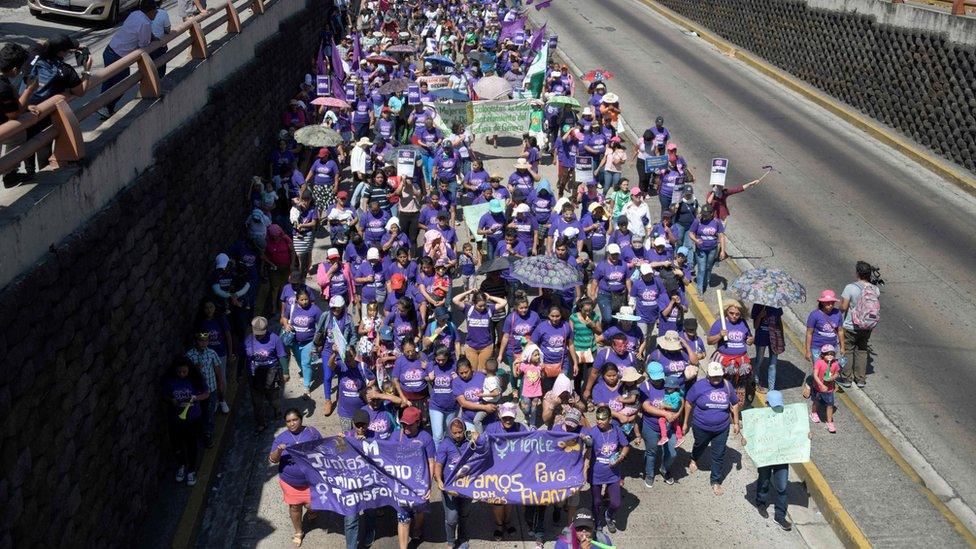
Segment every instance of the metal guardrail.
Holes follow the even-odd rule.
[[[267,6],[278,0],[227,0],[213,8],[206,14],[200,14],[184,21],[161,39],[150,43],[146,48],[133,51],[105,68],[93,71],[83,84],[85,94],[117,74],[135,68],[131,74],[102,93],[77,106],[71,104],[84,102],[83,98],[68,94],[58,94],[36,105],[39,114],[25,113],[17,119],[0,124],[0,142],[10,142],[28,129],[49,119],[50,125],[0,157],[0,175],[16,170],[21,162],[53,143],[53,153],[49,162],[52,169],[85,158],[86,149],[80,123],[136,86],[139,90],[135,100],[158,98],[161,94],[160,77],[157,69],[189,49],[190,59],[205,60],[211,53],[206,36],[226,23],[226,32],[218,38],[241,33],[241,11],[251,9],[254,16],[264,14]],[[149,54],[176,41],[180,42],[155,59]]]

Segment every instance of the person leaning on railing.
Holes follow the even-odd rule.
[[[103,51],[103,61],[105,68],[109,66],[135,50],[147,47],[153,39],[152,22],[157,14],[157,5],[155,0],[140,0],[139,9],[130,13]],[[105,92],[130,75],[130,68],[127,66],[105,79],[101,86],[101,94]],[[97,111],[101,119],[107,119],[113,114],[120,98],[119,96]]]
[[[37,84],[36,80],[32,82],[30,86],[26,86],[22,92],[18,93],[24,67],[28,58],[28,51],[18,44],[8,43],[0,51],[0,115],[0,123],[10,120],[15,120],[26,111],[29,97],[35,91]],[[14,186],[22,180],[20,174],[10,173],[2,176],[5,186]],[[13,142],[6,145],[12,148],[17,145]]]

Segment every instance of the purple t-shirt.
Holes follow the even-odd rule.
[[[369,414],[370,418],[368,426],[368,430],[377,437],[384,440],[389,439],[391,434],[398,428],[395,412],[390,402],[384,401],[378,410],[367,406],[363,408]]]
[[[311,168],[313,174],[313,185],[332,185],[335,179],[340,174],[340,169],[334,160],[330,159],[324,162],[320,159],[316,159]]]
[[[462,440],[459,444],[449,437],[445,437],[437,446],[435,461],[442,465],[442,478],[446,479],[451,475],[456,468],[460,460],[463,450],[467,448],[467,442]]]
[[[508,181],[509,185],[515,190],[522,191],[527,197],[534,188],[534,180],[530,172],[517,170],[511,174]]]
[[[739,402],[737,394],[728,381],[723,380],[718,387],[713,386],[708,379],[700,379],[690,388],[685,400],[690,403],[693,408],[692,425],[710,432],[722,431],[728,428],[731,421],[731,407]]]
[[[386,224],[390,218],[390,214],[381,209],[379,215],[375,215],[368,211],[361,215],[359,223],[364,235],[364,240],[369,246],[374,246],[380,243],[386,232]]]
[[[535,312],[530,310],[527,316],[523,318],[516,312],[510,313],[503,323],[503,333],[509,334],[509,339],[507,352],[514,354],[521,353],[523,349],[522,339],[530,337],[534,328],[540,323],[540,316]]]
[[[656,433],[660,433],[659,418],[644,411],[643,410],[643,402],[649,401],[652,407],[662,408],[664,399],[666,392],[663,386],[659,389],[654,387],[650,382],[644,381],[638,386],[639,394],[639,399],[642,404],[641,408],[643,420],[642,425],[642,429],[649,429]]]
[[[620,390],[621,384],[619,381],[616,389],[611,389],[601,376],[594,385],[591,400],[596,405],[607,405],[613,400],[619,398],[621,394]]]
[[[602,292],[612,292],[617,293],[625,290],[625,282],[627,278],[629,269],[622,261],[617,264],[612,264],[607,260],[597,263],[593,275],[593,279],[598,281],[598,289]]]
[[[411,360],[404,355],[400,355],[394,363],[392,374],[399,382],[402,390],[413,393],[421,393],[427,389],[427,382],[426,377],[431,366],[431,363],[423,353],[418,353],[415,359]]]
[[[398,349],[405,338],[415,335],[416,328],[410,320],[400,315],[399,312],[394,310],[386,316],[384,323],[392,328],[393,332],[394,343]]]
[[[641,317],[641,321],[646,323],[651,324],[657,321],[660,311],[658,303],[658,297],[666,291],[659,277],[654,276],[651,282],[647,282],[641,277],[632,282],[631,294],[635,299],[635,313]]]
[[[245,339],[245,350],[249,371],[253,374],[256,368],[260,366],[275,367],[279,367],[279,359],[287,356],[285,350],[284,346],[278,336],[271,331],[267,336],[266,341],[262,342],[252,335],[248,335]]]
[[[607,431],[601,431],[599,427],[595,425],[583,431],[592,438],[592,466],[590,470],[590,485],[604,485],[620,481],[619,473],[609,465],[618,458],[621,450],[630,444],[616,422],[612,421]]]
[[[830,314],[825,314],[821,309],[817,308],[809,314],[806,324],[807,328],[813,328],[812,343],[812,349],[818,351],[823,345],[830,344],[836,347],[839,343],[839,339],[836,331],[843,325],[843,315],[840,310],[836,308],[832,310]]]
[[[697,248],[704,251],[709,251],[715,249],[718,245],[718,235],[725,232],[723,221],[714,218],[706,223],[702,223],[699,219],[695,219],[688,231],[697,236],[701,241]]]
[[[569,322],[561,321],[560,326],[553,326],[551,322],[547,320],[536,326],[531,337],[532,341],[539,345],[544,363],[549,364],[568,364],[568,343],[573,341],[573,332]]]
[[[726,320],[727,337],[721,340],[717,348],[718,352],[730,356],[740,356],[746,353],[748,349],[747,338],[751,335],[751,331],[746,322],[740,318],[739,322],[733,323]],[[722,330],[721,319],[714,321],[709,332],[708,336],[714,336],[719,334]]]
[[[625,331],[621,329],[619,324],[612,326],[604,331],[603,336],[606,340],[611,340],[615,334],[620,333],[624,334],[627,339],[627,350],[631,352],[636,352],[643,341],[644,337],[642,332],[636,323],[632,323],[629,329]]]
[[[547,197],[540,196],[536,191],[532,191],[529,198],[528,203],[535,217],[538,224],[547,224],[556,200],[551,194]]]
[[[362,261],[355,270],[354,278],[358,278],[371,277],[373,281],[361,284],[363,303],[368,303],[376,300],[376,292],[385,288],[386,276],[382,263],[373,263],[369,261]]]
[[[182,404],[176,408],[172,408],[174,418],[183,412],[184,404],[189,402],[190,398],[194,396],[202,394],[208,390],[205,385],[197,386],[188,378],[168,378],[164,385],[164,394],[168,397],[178,401]],[[188,420],[194,420],[200,417],[202,412],[200,402],[193,402],[190,406],[186,418]],[[215,398],[214,394],[211,398]]]
[[[497,246],[497,243],[501,241],[506,221],[504,214],[494,214],[490,212],[484,214],[480,219],[478,225],[478,230],[491,230],[487,237],[492,246]]]
[[[290,457],[287,448],[282,453],[278,465],[279,475],[282,480],[291,486],[297,488],[304,488],[309,486],[301,467]],[[314,427],[304,426],[302,431],[296,435],[292,433],[287,429],[275,437],[271,447],[272,452],[276,450],[279,445],[284,444],[287,446],[292,446],[297,444],[322,439],[321,435]]]
[[[474,372],[468,381],[463,380],[460,376],[456,377],[452,380],[452,392],[455,398],[463,395],[464,399],[469,402],[476,404],[480,402],[485,375],[480,372]],[[463,420],[470,423],[474,421],[474,416],[478,412],[464,408],[461,415]]]
[[[447,155],[439,154],[435,162],[436,163],[438,179],[445,181],[450,181],[455,179],[459,168],[459,161],[456,154]]]
[[[493,304],[488,304],[484,312],[478,312],[473,305],[468,305],[465,310],[467,321],[467,330],[466,345],[471,348],[477,350],[481,350],[493,344],[493,332],[491,328],[491,318],[494,314],[495,308]]]
[[[679,376],[683,377],[685,369],[689,364],[689,357],[686,350],[683,349],[675,351],[669,351],[657,349],[650,353],[648,360],[659,362],[663,367],[666,375],[671,376]]]
[[[399,299],[405,297],[412,300],[415,306],[416,307],[425,301],[425,299],[422,294],[418,291],[414,285],[408,284],[403,290],[390,292],[387,295],[386,301],[383,303],[385,313],[393,310]]]
[[[531,247],[533,240],[533,236],[538,227],[538,222],[529,214],[523,214],[514,218],[515,227],[518,237],[518,242],[522,244],[527,250]]]
[[[375,379],[375,375],[370,368],[360,362],[351,367],[346,366],[344,361],[337,357],[337,365],[339,369],[338,388],[338,413],[340,417],[351,418],[357,410],[362,409],[366,402],[362,395],[368,381]]]
[[[667,294],[662,292],[658,297],[658,306],[660,311],[658,329],[658,333],[664,333],[670,330],[680,331],[678,327],[678,320],[682,313],[682,307],[687,305],[686,298],[684,292],[679,290],[680,303],[671,308],[670,312],[666,317],[664,314],[666,308],[670,302],[670,298]]]
[[[208,343],[208,347],[216,352],[219,357],[223,357],[227,355],[227,350],[225,334],[230,332],[230,328],[229,323],[226,317],[222,315],[216,315],[208,320],[204,320],[199,331],[208,333],[209,338]],[[290,284],[286,284],[285,288],[291,289]],[[292,292],[292,301],[294,298],[294,293]]]
[[[436,456],[436,448],[432,437],[429,432],[422,430],[418,430],[416,434],[412,437],[405,434],[401,440],[401,444],[418,444],[422,446],[426,454],[426,459],[433,460]]]
[[[289,307],[289,315],[288,319],[295,333],[295,342],[303,344],[312,340],[314,336],[315,327],[322,314],[321,310],[316,304],[312,303],[307,310],[296,304],[293,309]]]
[[[611,347],[603,347],[598,350],[594,359],[593,368],[602,373],[603,366],[609,363],[616,365],[619,370],[625,367],[635,367],[637,364],[636,356],[629,350],[625,352],[622,356],[617,354]]]
[[[435,377],[432,383],[431,397],[429,401],[430,408],[436,410],[446,413],[455,412],[459,407],[452,389],[453,381],[456,376],[454,369],[455,365],[450,359],[442,369],[436,362],[432,362],[431,367]]]
[[[416,281],[418,269],[416,262],[410,260],[405,266],[388,257],[383,260],[384,273],[388,279],[397,273],[401,274],[405,277],[408,284]]]
[[[527,430],[524,424],[517,422],[514,423],[511,429],[505,429],[501,421],[498,421],[484,427],[484,435],[494,435],[508,433],[516,433],[523,432]]]

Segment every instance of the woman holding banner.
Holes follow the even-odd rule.
[[[618,425],[613,422],[610,407],[601,405],[596,411],[596,426],[589,428],[586,433],[592,440],[592,450],[589,480],[591,487],[594,514],[598,528],[603,523],[611,534],[617,531],[614,516],[621,503],[621,478],[618,470],[619,464],[623,462],[630,450],[629,442]],[[600,514],[605,490],[609,504],[605,513]]]
[[[302,507],[307,506],[309,510],[304,515],[304,519],[313,519],[316,513],[311,510],[310,486],[300,466],[288,455],[287,448],[300,443],[322,439],[321,435],[314,427],[307,427],[303,425],[302,413],[295,409],[289,409],[284,416],[286,429],[274,439],[268,459],[269,463],[278,466],[279,478],[279,484],[282,490],[284,501],[289,507],[289,516],[294,529],[293,542],[296,546],[300,546],[304,537]]]
[[[463,420],[455,417],[449,424],[449,436],[437,444],[436,457],[434,467],[434,480],[441,491],[445,517],[446,548],[453,549],[468,540],[466,522],[470,512],[470,500],[453,492],[445,491],[444,479],[450,477],[460,460],[466,441],[466,427]]]
[[[404,444],[417,441],[422,444],[427,457],[429,475],[434,471],[436,452],[432,437],[427,431],[421,430],[420,425],[422,414],[420,409],[414,406],[409,406],[404,410],[400,420],[401,425],[400,440]],[[411,542],[417,545],[422,541],[423,525],[427,506],[426,502],[419,506],[408,508],[400,507],[396,508],[397,516],[397,535],[400,549],[407,549]],[[430,494],[429,487],[424,499],[429,501]],[[430,477],[426,481],[430,486]]]

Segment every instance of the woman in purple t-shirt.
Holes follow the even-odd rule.
[[[561,310],[559,306],[553,305],[548,308],[547,322],[542,322],[532,331],[531,340],[538,345],[542,354],[544,375],[542,382],[543,393],[548,393],[552,388],[556,378],[550,375],[548,365],[559,365],[562,372],[572,379],[579,375],[579,370],[574,342],[573,330],[569,322],[563,319]]]
[[[715,218],[714,209],[709,205],[704,205],[701,210],[699,216],[692,224],[687,234],[695,244],[695,263],[698,269],[696,280],[696,285],[700,294],[704,295],[706,289],[709,282],[712,269],[716,260],[724,260],[727,256],[725,250],[725,228],[723,222]]]
[[[304,535],[302,526],[303,518],[302,511],[303,505],[309,509],[305,516],[311,519],[315,514],[311,509],[310,487],[300,466],[289,456],[287,448],[296,444],[318,440],[322,438],[321,434],[314,428],[304,426],[302,422],[302,414],[295,408],[287,410],[284,417],[286,429],[274,439],[268,459],[271,464],[278,466],[279,476],[278,481],[283,493],[284,502],[289,506],[289,514],[294,530],[293,541],[296,545],[300,545]]]
[[[181,356],[174,364],[163,386],[163,398],[170,406],[169,421],[171,428],[171,436],[179,465],[176,475],[177,482],[183,482],[185,477],[188,487],[196,484],[197,455],[202,433],[202,410],[199,403],[208,399],[210,395],[206,383],[199,372],[186,356]]]
[[[738,381],[749,376],[752,370],[751,362],[748,353],[748,347],[753,344],[754,340],[751,330],[746,322],[742,317],[742,306],[736,301],[727,299],[723,305],[723,314],[725,318],[725,325],[723,329],[722,319],[716,320],[711,327],[706,341],[710,345],[716,345],[716,351],[712,358],[722,364],[726,377],[732,380],[738,387]]]
[[[431,420],[431,431],[435,444],[440,444],[449,425],[458,415],[459,406],[453,393],[452,386],[453,381],[456,376],[454,362],[452,358],[451,350],[444,346],[438,346],[433,354],[431,386],[431,392],[429,404],[429,413]]]
[[[725,492],[721,485],[725,475],[724,466],[724,457],[731,423],[733,434],[740,433],[739,400],[736,392],[728,381],[724,379],[722,365],[717,362],[710,362],[706,369],[707,379],[700,379],[689,390],[685,399],[683,427],[686,434],[690,421],[694,436],[694,444],[689,472],[697,472],[697,462],[707,447],[711,445],[710,483],[715,494],[720,495]]]
[[[467,323],[467,330],[465,343],[463,349],[464,355],[470,362],[475,371],[484,372],[487,360],[493,356],[494,344],[494,332],[491,320],[496,311],[503,312],[507,305],[507,301],[503,298],[492,296],[472,288],[452,298],[452,304],[464,311]]]
[[[475,430],[474,417],[476,413],[481,412],[492,414],[497,411],[497,405],[490,403],[481,403],[480,398],[482,393],[485,376],[482,372],[474,372],[469,360],[463,357],[458,359],[455,371],[457,375],[452,381],[452,392],[461,410],[461,418],[469,431]]]
[[[428,387],[428,381],[432,381],[435,375],[432,370],[432,366],[427,356],[417,350],[417,345],[411,337],[404,341],[401,347],[401,354],[394,363],[392,374],[394,385],[401,400],[406,401],[420,409],[422,413],[424,426],[429,425],[429,416],[427,411],[429,394]]]
[[[806,343],[805,358],[813,364],[819,358],[821,346],[829,344],[839,348],[838,356],[842,356],[840,365],[844,365],[845,345],[843,322],[843,314],[836,306],[838,300],[833,290],[823,290],[818,299],[818,307],[809,314],[806,323]]]

